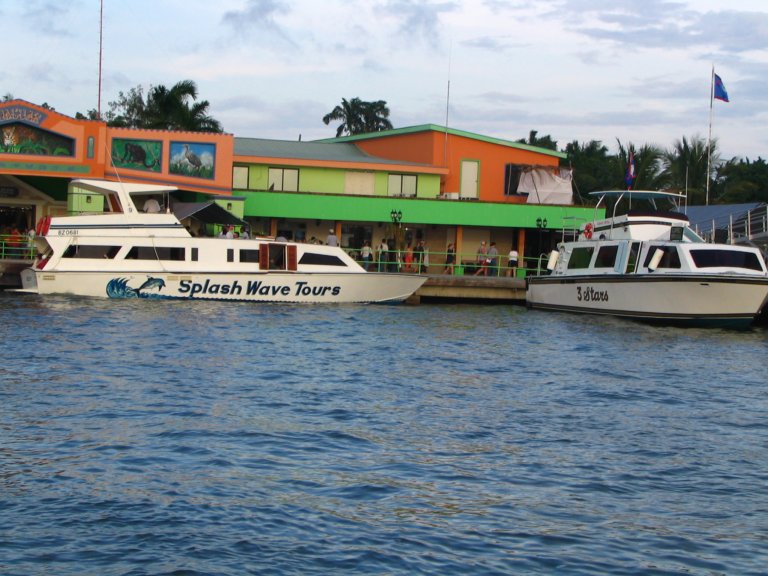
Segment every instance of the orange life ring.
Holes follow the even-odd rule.
[[[584,229],[584,235],[586,239],[591,239],[593,235],[593,226],[591,223],[587,223]]]

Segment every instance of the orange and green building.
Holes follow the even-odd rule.
[[[308,142],[251,138],[220,134],[113,128],[100,121],[75,119],[22,100],[0,102],[0,234],[12,227],[32,227],[40,216],[70,213],[76,208],[67,196],[67,184],[74,178],[91,178],[177,186],[180,201],[214,201],[249,223],[255,233],[284,236],[300,241],[323,240],[332,228],[347,249],[358,249],[365,240],[375,246],[383,239],[396,238],[401,247],[423,240],[433,256],[430,262],[439,267],[448,242],[456,245],[460,259],[472,259],[480,241],[496,242],[501,255],[514,246],[523,257],[535,258],[559,238],[562,230],[594,216],[593,207],[532,202],[529,194],[519,194],[516,184],[522,170],[558,173],[564,153],[429,124],[363,135]]]

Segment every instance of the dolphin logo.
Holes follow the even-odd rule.
[[[156,278],[148,276],[147,280],[139,287],[135,289],[135,293],[140,293],[142,290],[156,288],[159,291],[166,286],[164,280],[160,278]]]

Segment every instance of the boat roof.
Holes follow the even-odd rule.
[[[92,179],[75,179],[70,182],[70,185],[102,194],[109,193],[147,194],[178,191],[178,187],[148,184],[126,183]]]
[[[648,200],[652,200],[665,198],[670,199],[685,199],[686,195],[673,192],[654,190],[609,190],[607,191],[597,191],[588,193],[589,196],[613,198],[617,198],[622,196],[626,196],[632,199]]]
[[[192,217],[204,223],[211,224],[223,224],[240,226],[248,224],[243,219],[238,218],[213,201],[200,203],[187,203],[175,202],[173,205],[173,212],[180,221],[188,217]]]

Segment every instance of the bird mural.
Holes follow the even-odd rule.
[[[195,170],[199,170],[202,166],[202,162],[200,158],[195,153],[191,151],[188,144],[184,144],[184,156],[187,161],[191,167]]]

